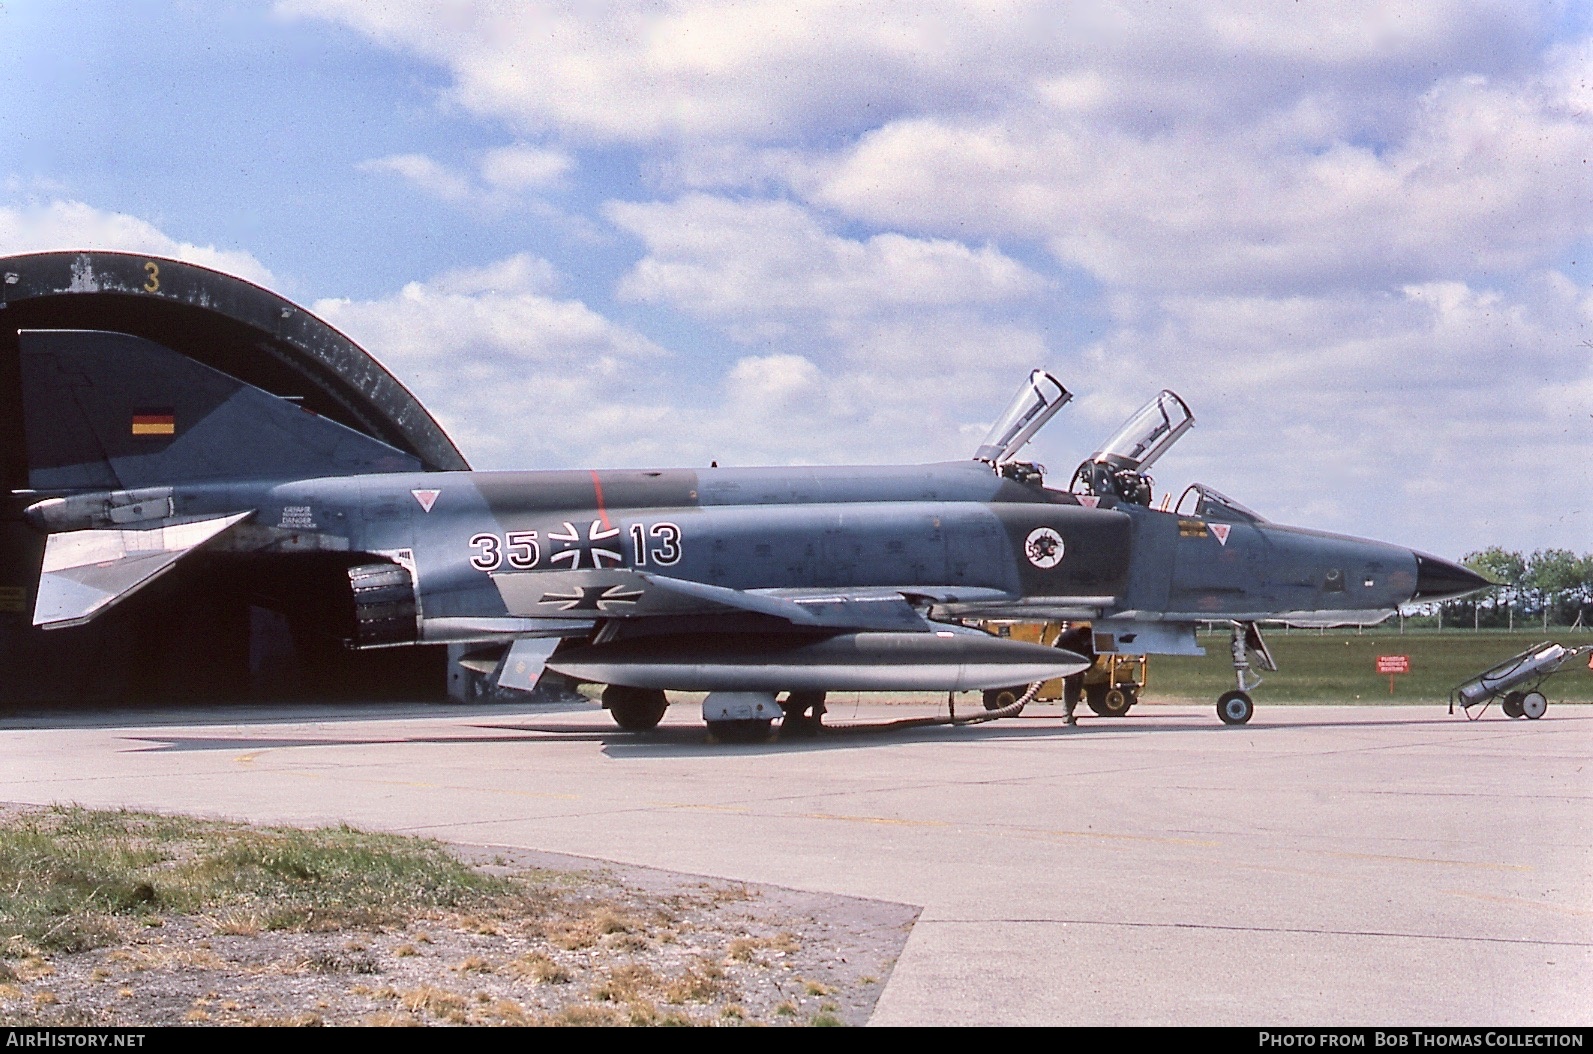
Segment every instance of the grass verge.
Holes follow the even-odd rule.
[[[1446,702],[1451,688],[1495,663],[1546,639],[1571,647],[1593,643],[1593,634],[1560,629],[1520,631],[1422,631],[1400,634],[1396,623],[1359,632],[1352,629],[1329,631],[1265,629],[1266,638],[1281,670],[1266,675],[1265,685],[1255,696],[1269,704],[1289,702],[1390,704]],[[1198,640],[1208,653],[1203,657],[1152,656],[1146,701],[1211,700],[1234,685],[1227,634],[1200,634]],[[1583,659],[1547,680],[1544,690],[1551,702],[1593,702],[1593,675]],[[1409,655],[1412,672],[1395,676],[1392,695],[1388,676],[1376,674],[1376,658],[1381,655]]]
[[[130,1026],[188,1024],[408,1024],[615,1025],[863,1023],[917,911],[903,907],[629,868],[620,875],[586,861],[564,866],[529,850],[488,850],[336,827],[307,830],[77,807],[0,807],[0,1025]],[[798,937],[799,925],[822,937]]]
[[[152,921],[166,914],[216,916],[222,930],[327,930],[385,925],[424,909],[465,907],[518,892],[505,879],[478,872],[455,859],[438,843],[361,832],[347,827],[317,829],[260,828],[209,820],[65,807],[23,814],[0,827],[0,958],[82,951],[118,940],[128,924]]]

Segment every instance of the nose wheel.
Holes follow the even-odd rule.
[[[1237,687],[1221,695],[1217,702],[1218,717],[1227,725],[1241,725],[1247,723],[1254,713],[1254,704],[1249,691],[1259,686],[1263,679],[1252,672],[1252,654],[1256,665],[1269,672],[1276,672],[1278,667],[1267,646],[1256,623],[1234,621],[1232,625],[1231,646],[1232,663]]]
[[[1247,723],[1254,713],[1254,704],[1250,696],[1244,691],[1232,690],[1219,697],[1217,704],[1217,714],[1224,723],[1230,725],[1241,725]]]

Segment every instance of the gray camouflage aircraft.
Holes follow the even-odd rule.
[[[545,670],[604,686],[603,703],[624,730],[650,730],[664,716],[667,691],[707,692],[703,718],[721,734],[766,732],[777,715],[791,731],[816,727],[828,691],[991,690],[1079,673],[1092,656],[995,636],[965,622],[989,620],[1090,620],[1097,651],[1197,655],[1196,624],[1231,622],[1236,687],[1217,701],[1222,721],[1242,724],[1253,714],[1251,658],[1273,670],[1257,622],[1327,625],[1381,621],[1405,602],[1457,596],[1487,584],[1465,568],[1403,547],[1273,524],[1208,487],[1192,485],[1173,511],[1154,510],[1148,469],[1194,422],[1187,406],[1164,390],[1078,468],[1069,491],[1045,487],[1042,469],[1013,457],[1072,396],[1051,375],[1036,369],[970,461],[920,466],[425,473],[410,455],[154,343],[117,332],[49,330],[20,333],[30,487],[41,496],[25,517],[48,536],[32,622],[48,628],[84,624],[202,548],[228,557],[336,564],[347,646],[364,649],[435,643],[466,645],[503,686],[530,690]]]

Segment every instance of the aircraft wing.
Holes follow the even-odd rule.
[[[136,529],[97,529],[52,533],[47,540],[32,624],[50,629],[80,625],[145,586],[175,565],[179,559],[253,514],[252,510],[222,517]]]
[[[910,591],[877,588],[781,590],[742,590],[679,579],[644,571],[617,568],[590,571],[506,573],[492,575],[511,616],[567,618],[577,617],[640,618],[740,611],[774,617],[804,627],[860,631],[930,632],[933,628],[914,605]]]

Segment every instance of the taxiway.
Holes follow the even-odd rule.
[[[1435,707],[1262,706],[1249,726],[1223,727],[1208,707],[1142,705],[1124,720],[1086,719],[1070,730],[1050,706],[983,727],[837,732],[820,739],[737,746],[707,744],[694,705],[676,706],[654,735],[624,734],[597,708],[552,713],[499,707],[221,708],[153,713],[49,714],[0,718],[0,800],[147,809],[296,824],[340,822],[467,843],[524,847],[923,906],[923,911],[877,1007],[875,1024],[1587,1025],[1593,1008],[1593,707],[1552,707],[1543,721],[1465,720]],[[831,723],[887,721],[914,710],[840,700],[831,705]]]

